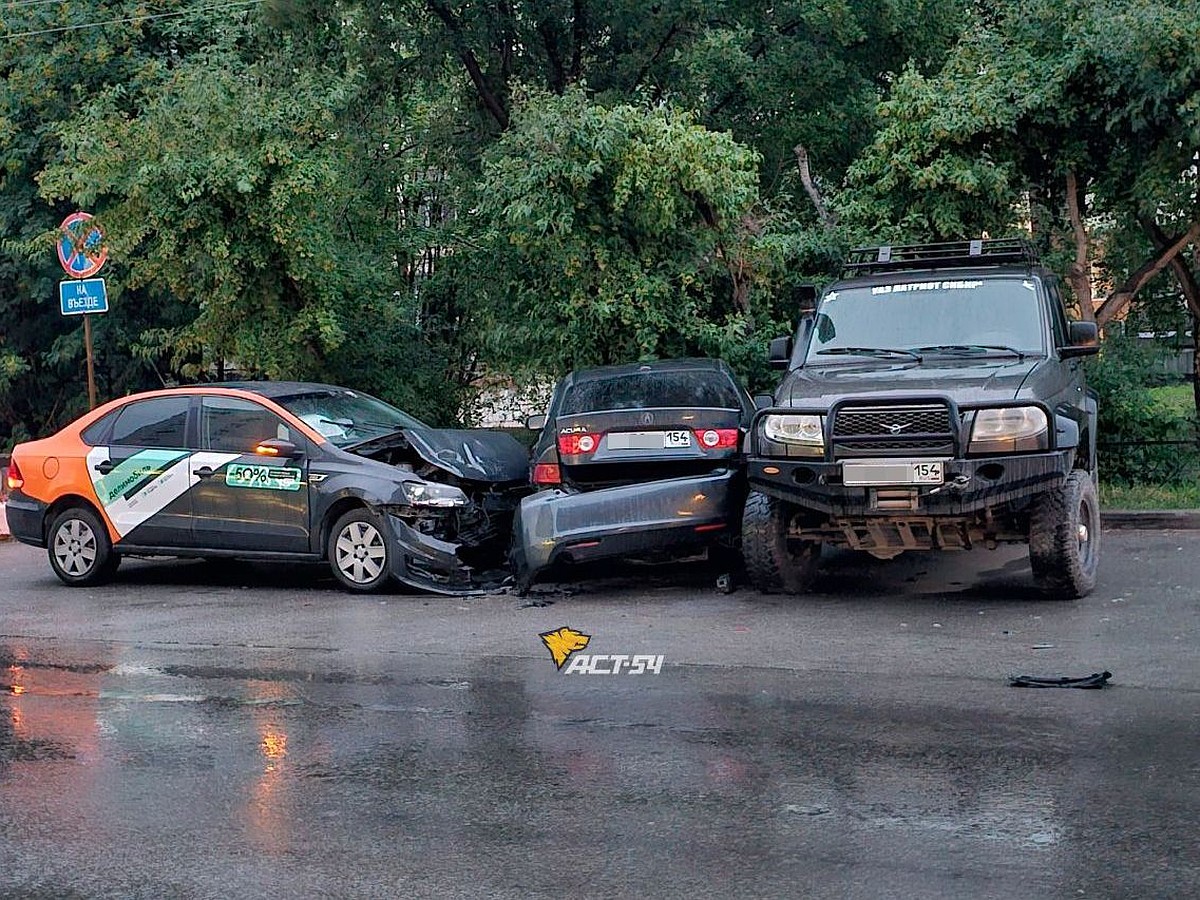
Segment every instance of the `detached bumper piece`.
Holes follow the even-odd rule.
[[[1079,678],[1059,677],[1039,677],[1024,675],[1011,676],[1010,686],[1017,687],[1042,688],[1065,688],[1098,689],[1105,687],[1112,676],[1111,672],[1106,671]]]
[[[574,493],[557,490],[541,492],[522,499],[515,523],[513,558],[519,586],[526,587],[536,581],[539,575],[559,561],[581,562],[703,546],[727,532],[736,505],[734,484],[737,473],[732,470],[721,470],[710,475],[673,479]]]

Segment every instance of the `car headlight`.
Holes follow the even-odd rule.
[[[803,455],[821,456],[824,452],[823,430],[824,426],[823,417],[818,415],[768,415],[763,420],[763,434],[769,440],[794,447]]]
[[[1047,416],[1041,408],[1029,406],[1005,408],[982,409],[975,412],[968,453],[999,453],[1042,450],[1049,448],[1049,440]]]
[[[463,491],[456,487],[432,482],[402,482],[401,487],[409,506],[434,507],[462,507],[467,506],[469,502],[467,497]]]

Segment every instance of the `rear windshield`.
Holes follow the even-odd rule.
[[[575,384],[564,398],[560,415],[567,415],[596,411],[651,408],[711,408],[741,410],[738,389],[721,372],[647,372],[586,381]]]

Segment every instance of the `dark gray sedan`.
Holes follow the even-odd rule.
[[[687,358],[573,371],[556,386],[547,415],[530,417],[527,426],[541,432],[533,450],[532,480],[538,491],[521,501],[515,524],[513,556],[519,585],[526,588],[556,564],[628,557],[671,557],[732,545],[745,493],[742,465],[742,443],[755,404],[723,361]]]

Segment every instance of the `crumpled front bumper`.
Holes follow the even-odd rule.
[[[493,592],[504,586],[509,579],[509,573],[501,571],[479,572],[464,564],[457,554],[460,544],[443,540],[416,530],[394,513],[386,513],[383,518],[393,544],[399,551],[392,554],[391,573],[397,581],[428,592],[450,595],[479,595]]]
[[[514,524],[513,560],[519,586],[529,586],[540,574],[561,560],[580,562],[709,544],[716,537],[727,533],[739,512],[737,499],[744,491],[739,470],[724,469],[707,475],[658,481],[573,493],[561,490],[542,491],[522,499]]]

